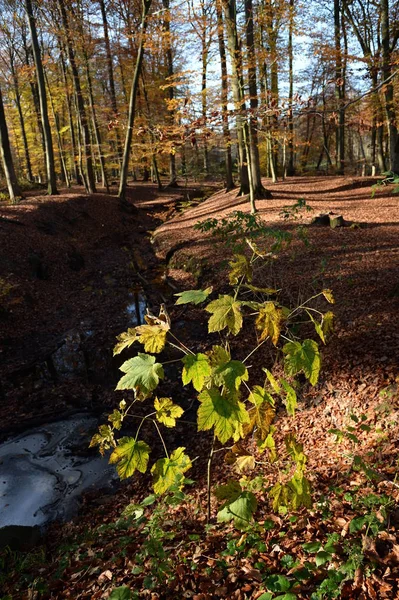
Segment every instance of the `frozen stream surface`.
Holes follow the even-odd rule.
[[[32,429],[0,445],[0,528],[8,526],[20,526],[29,527],[40,526],[55,519],[69,519],[78,507],[79,496],[85,491],[107,485],[115,478],[115,469],[108,465],[107,458],[103,458],[97,453],[87,453],[88,445],[97,425],[97,418],[85,414],[78,414],[72,417]]]

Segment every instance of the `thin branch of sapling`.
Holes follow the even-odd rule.
[[[167,458],[169,459],[169,454],[167,448],[160,430],[158,425],[154,418],[152,420],[154,425],[157,430],[159,436],[163,445],[164,450]]]
[[[253,354],[271,337],[269,336],[268,336],[254,348],[243,360],[242,362],[245,363],[252,355]]]

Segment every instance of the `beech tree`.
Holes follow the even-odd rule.
[[[4,172],[6,177],[7,187],[11,201],[15,201],[16,198],[21,195],[21,191],[17,179],[14,167],[10,146],[9,138],[4,109],[2,93],[0,87],[0,147]]]

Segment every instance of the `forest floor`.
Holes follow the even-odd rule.
[[[398,198],[389,186],[378,188],[373,198],[370,180],[336,177],[301,177],[269,185],[274,199],[258,201],[259,215],[266,227],[292,234],[292,241],[255,274],[254,285],[281,290],[280,302],[294,305],[328,288],[334,293],[335,332],[322,352],[322,372],[316,387],[304,385],[295,419],[278,413],[276,443],[281,450],[285,433],[293,430],[305,451],[314,507],[274,515],[264,489],[259,490],[256,522],[245,532],[220,524],[206,525],[206,460],[212,437],[178,428],[167,437],[171,445],[184,445],[191,457],[201,454],[188,475],[195,481],[177,506],[160,503],[146,507],[141,520],[119,518],[129,502],[139,503],[151,493],[149,475],[139,475],[112,494],[85,496],[80,514],[72,523],[51,525],[45,543],[24,556],[8,550],[1,555],[3,598],[108,598],[112,590],[124,586],[112,598],[282,600],[332,598],[399,599],[399,483],[399,394],[398,390],[399,226]],[[227,218],[234,210],[248,212],[247,200],[221,190],[197,204],[204,195],[197,186],[159,192],[151,184],[136,184],[128,192],[136,208],[131,214],[120,210],[115,197],[98,194],[89,197],[76,189],[52,198],[33,195],[16,206],[0,205],[0,287],[2,380],[0,418],[3,437],[16,429],[78,409],[112,410],[123,396],[113,391],[120,363],[110,357],[116,335],[128,327],[126,308],[129,292],[139,289],[154,312],[163,301],[185,345],[203,352],[209,345],[204,312],[174,305],[174,293],[213,286],[215,292],[227,293],[229,261],[233,255],[232,243],[212,234],[193,228],[201,220]],[[69,332],[76,332],[90,359],[84,371],[73,377],[60,377],[43,367]],[[188,410],[194,395],[174,382],[172,369],[166,377],[167,393]],[[309,226],[313,216],[331,211],[343,216],[349,226],[336,228]],[[255,344],[255,333],[248,328],[230,344],[235,356],[242,359]],[[237,475],[218,452],[214,461],[213,478],[218,485]],[[279,478],[277,468],[260,457],[256,472],[270,488]],[[273,367],[275,351],[265,344],[254,357],[254,368]],[[267,250],[267,233],[256,242]],[[217,501],[212,497],[212,515],[216,517]],[[332,430],[341,430],[340,444]],[[298,206],[299,198],[307,202],[303,209]],[[239,216],[235,227],[243,226]]]

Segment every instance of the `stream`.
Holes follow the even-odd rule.
[[[80,497],[85,492],[110,486],[118,479],[115,468],[109,465],[107,457],[101,457],[97,449],[88,449],[91,438],[96,431],[99,423],[99,418],[90,413],[81,411],[66,418],[39,425],[15,435],[0,444],[0,547],[10,546],[15,548],[36,543],[48,523],[55,520],[68,520],[78,511]],[[93,339],[94,332],[73,330],[67,333],[54,350],[25,375],[40,381],[52,379],[68,381],[72,377],[99,378],[107,365],[101,360],[96,360],[88,354],[86,340]],[[135,290],[129,294],[125,311],[128,328],[144,322],[146,302],[143,292]]]

